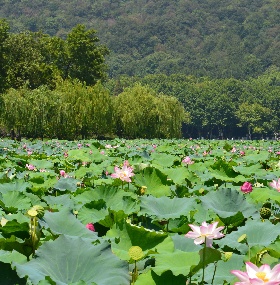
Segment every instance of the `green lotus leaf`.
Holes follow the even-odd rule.
[[[78,200],[77,203],[70,194],[62,194],[64,195],[57,196],[53,196],[47,195],[49,196],[44,196],[43,199],[49,206],[51,208],[61,210],[59,209],[64,209],[66,208],[71,209],[75,209],[76,204],[78,204]]]
[[[231,282],[235,280],[237,281],[237,279],[234,275],[230,274],[231,269],[232,270],[239,270],[244,271],[243,267],[244,265],[244,256],[242,255],[238,255],[233,253],[231,257],[228,261],[224,262],[226,261],[219,260],[216,265],[216,270],[214,264],[210,264],[206,267],[205,274],[205,282],[208,284],[218,285],[225,284],[229,284],[229,282]],[[214,270],[215,274],[213,283],[211,283],[212,281]],[[226,281],[227,283],[224,282]]]
[[[280,203],[280,193],[275,189],[271,189],[267,187],[263,188],[254,188],[252,192],[250,193],[249,198],[250,199],[251,199],[256,203],[261,202],[263,203],[270,199],[272,201],[276,201]]]
[[[43,219],[52,232],[56,234],[63,234],[69,236],[88,238],[88,239],[95,240],[98,238],[96,233],[93,232],[89,230],[68,210],[62,210],[64,211],[51,213],[52,212],[46,212]]]
[[[233,168],[235,171],[240,173],[246,177],[251,177],[249,176],[255,175],[260,176],[260,177],[267,174],[267,172],[260,163],[255,163],[257,164],[247,165],[243,165],[233,166]]]
[[[244,197],[244,195],[233,189],[222,189],[207,193],[206,195],[200,198],[203,206],[206,209],[211,209],[221,217],[223,218],[227,218],[235,215],[239,212],[241,212],[245,218],[249,217],[254,214],[257,210],[253,205],[248,203]]]
[[[49,189],[53,187],[57,182],[57,179],[55,175],[44,172],[40,173],[35,172],[31,172],[29,175],[29,182],[33,185],[29,188],[31,188],[33,192],[41,191],[45,192]]]
[[[228,217],[224,218],[220,216],[219,217],[221,221],[222,221],[224,225],[229,226],[229,225],[234,226],[238,226],[243,223],[244,219],[244,217],[242,213],[243,212],[238,211],[235,215]]]
[[[258,151],[260,152],[252,151],[247,151],[245,156],[243,157],[244,161],[248,163],[249,164],[254,164],[260,162],[264,162],[269,160],[270,153],[266,150],[267,151]]]
[[[76,196],[76,200],[77,200],[85,204],[91,201],[101,200],[106,201],[106,207],[112,210],[117,211],[122,210],[128,214],[139,211],[139,206],[137,200],[137,195],[131,192],[127,192],[116,187],[104,185],[98,186],[92,191],[87,191],[81,194]]]
[[[250,220],[246,222],[245,226],[239,227],[238,230],[231,233],[227,235],[223,238],[215,241],[220,247],[227,246],[234,249],[234,248],[238,249],[242,253],[246,253],[248,250],[248,246],[243,243],[239,243],[238,240],[242,235],[246,234],[246,241],[250,247],[258,245],[263,246],[268,246],[275,241],[280,233],[280,228],[275,226],[271,222],[267,221],[262,222],[254,220]]]
[[[23,192],[25,192],[27,188],[30,188],[32,183],[26,182],[23,180],[16,180],[15,182],[9,183],[1,183],[0,186],[0,193],[4,194],[4,193],[12,191]]]
[[[82,148],[82,149],[69,150],[68,153],[68,160],[71,161],[91,162],[102,162],[104,159],[104,155],[101,155],[99,151],[100,150],[98,150],[94,148],[91,149],[92,153],[91,155],[90,153],[90,149],[86,149]]]
[[[78,218],[84,223],[88,223],[90,222],[95,223],[105,219],[109,214],[109,211],[105,204],[105,201],[101,200],[97,201],[94,202],[96,203],[91,203],[91,204],[87,206],[83,206],[78,212]]]
[[[176,235],[172,235],[171,237],[174,243],[175,250],[179,250],[187,252],[196,252],[203,246],[199,245],[195,245],[193,239],[187,238],[183,235],[175,234]]]
[[[213,173],[209,172],[209,170],[207,169],[204,171],[201,170],[204,168],[200,168],[202,169],[195,171],[196,174],[203,183],[207,181],[213,180]]]
[[[0,238],[0,245],[3,250],[12,251],[16,251],[25,256],[26,258],[26,259],[33,253],[32,244],[30,240],[31,239],[25,239],[24,243],[23,240],[20,238],[18,238],[14,235],[10,236],[12,237],[6,238],[4,239]],[[25,236],[25,237],[21,236],[24,238],[28,238]]]
[[[0,250],[0,262],[7,263],[17,262],[18,263],[25,263],[27,261],[26,256],[16,251],[12,251]]]
[[[107,241],[97,245],[93,245],[91,241],[76,237],[69,237],[62,235],[54,241],[47,241],[37,250],[36,257],[24,264],[13,263],[20,278],[27,276],[30,281],[35,285],[36,285],[48,275],[57,285],[67,285],[73,283],[79,282],[82,280],[88,285],[94,282],[99,285],[106,285],[110,284],[119,285],[129,285],[128,264],[125,262],[121,261],[112,254],[110,246]]]
[[[181,274],[182,275],[186,276],[189,274],[193,267],[197,266],[199,264],[200,258],[198,252],[199,251],[193,252],[185,252],[178,250],[173,251],[175,252],[169,253],[162,253],[158,255],[156,255],[155,260],[156,258],[155,266],[152,270],[158,275],[160,275],[169,270],[171,270],[173,274],[173,275],[177,276]]]
[[[28,198],[30,199],[32,205],[42,205],[40,206],[45,207],[47,206],[46,203],[42,202],[40,198],[36,195],[32,193],[26,192],[23,194]]]
[[[175,156],[170,154],[154,152],[151,155],[152,160],[152,164],[154,165],[158,165],[167,167],[171,167],[174,163],[175,160],[178,160],[178,157]]]
[[[156,197],[167,196],[169,196],[171,193],[170,187],[167,184],[166,176],[162,174],[159,170],[155,168],[148,167],[144,169],[142,173],[139,173],[134,176],[134,183],[139,187],[145,186],[147,187],[146,192],[146,194],[150,194]]]
[[[75,177],[78,179],[83,179],[85,177],[97,177],[102,174],[103,169],[99,166],[101,165],[93,164],[92,164],[88,167],[81,167],[75,171]]]
[[[150,216],[156,220],[164,220],[180,218],[182,216],[187,216],[191,210],[195,210],[196,201],[192,198],[179,198],[175,197],[173,198],[163,197],[157,198],[153,196],[141,196],[140,199],[141,203],[140,205],[141,209],[138,215],[146,215]]]
[[[106,207],[112,209],[110,210],[117,211],[122,210],[127,214],[131,214],[131,213],[139,211],[140,207],[136,199],[137,199],[137,195],[133,193],[124,191],[112,186],[100,186],[95,188],[94,193],[98,199],[102,199],[107,202],[106,203]]]
[[[2,208],[9,212],[15,213],[18,210],[26,210],[31,207],[31,200],[22,193],[20,192],[14,191],[11,191],[4,193],[0,199],[0,204]]]
[[[29,225],[27,222],[21,223],[20,223],[15,220],[11,220],[13,221],[8,221],[5,226],[1,227],[0,226],[0,230],[3,236],[7,238],[13,236],[15,236],[21,238],[23,241],[25,238],[29,238]]]
[[[240,175],[238,175],[238,173],[234,171],[233,166],[231,165],[227,162],[223,160],[220,159],[214,163],[209,170],[210,173],[217,179],[228,182],[235,182],[244,181],[244,176]]]
[[[204,268],[208,265],[210,264],[218,261],[221,260],[221,253],[219,250],[212,248],[208,247],[204,247],[199,251],[200,259],[199,264],[190,270],[194,273]]]
[[[120,259],[125,260],[129,260],[130,258],[128,253],[129,249],[133,246],[138,246],[142,248],[145,255],[150,251],[165,252],[173,252],[174,246],[172,239],[165,233],[148,230],[143,227],[132,225],[126,222],[116,223],[111,230],[108,231],[106,236],[112,239],[112,250]],[[114,239],[117,237],[119,241]]]
[[[161,275],[160,276],[155,273],[154,271],[150,270],[148,272],[140,275],[135,283],[135,285],[148,285],[146,284],[153,285],[175,285],[173,284],[180,285],[186,285],[186,277],[182,275],[176,276],[173,275],[171,271],[167,271],[165,272]]]
[[[194,177],[197,181],[198,179],[198,177],[186,167],[184,166],[178,166],[180,167],[172,168],[166,168],[162,169],[162,172],[170,179],[175,183],[178,184],[182,184],[186,183],[186,179],[190,180],[190,181],[194,182]]]
[[[34,165],[38,170],[41,169],[52,169],[53,167],[53,163],[50,159],[49,157],[48,159],[38,160],[29,160],[28,164]]]
[[[193,219],[195,220],[197,224],[201,224],[204,221],[215,220],[217,218],[217,214],[216,214],[214,209],[210,208],[205,211],[205,209],[201,204],[197,204],[195,208],[195,211],[193,215]]]
[[[280,242],[278,239],[276,242],[268,246],[268,248],[270,255],[274,257],[279,259],[280,257]]]
[[[71,177],[69,177],[65,178],[61,177],[54,186],[55,189],[62,191],[68,191],[75,192],[77,189],[77,183],[81,182],[80,181],[75,179]]]

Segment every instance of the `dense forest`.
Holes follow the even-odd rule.
[[[170,2],[142,0],[132,1],[46,1],[0,1],[0,85],[1,131],[3,135],[49,138],[71,139],[95,137],[100,138],[124,137],[129,138],[171,138],[180,137],[227,138],[231,137],[253,139],[280,136],[280,7],[278,1],[197,1],[183,0]]]
[[[120,75],[139,76],[162,73],[167,75],[180,73],[197,76],[208,76],[212,78],[232,78],[243,79],[260,75],[272,65],[280,67],[280,4],[278,0],[188,0],[86,0],[72,0],[66,1],[52,0],[48,1],[32,0],[0,0],[0,18],[7,19],[12,32],[18,33],[27,30],[34,32],[39,31],[54,36],[65,38],[72,28],[79,24],[84,24],[88,28],[96,30],[101,43],[109,47],[110,53],[107,58],[109,76],[114,78]]]

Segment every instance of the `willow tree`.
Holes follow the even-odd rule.
[[[49,109],[52,105],[51,98],[51,91],[45,87],[41,87],[35,90],[31,90],[27,87],[23,87],[18,89],[10,89],[2,95],[3,101],[3,111],[1,114],[2,123],[4,127],[8,132],[12,130],[18,136],[34,137],[35,138],[39,137],[42,138],[47,134],[48,126],[48,122],[50,115]]]
[[[87,138],[88,137],[96,137],[105,136],[112,133],[113,126],[112,119],[112,103],[109,91],[102,86],[99,81],[95,86],[87,86],[83,83],[76,80],[75,82],[67,81],[61,81],[53,92],[53,102],[56,106],[53,111],[54,112],[49,122],[53,133],[59,138],[66,138],[71,139],[79,137]]]
[[[150,88],[138,83],[132,87],[127,88],[120,94],[114,98],[114,113],[118,135],[130,138],[162,138],[181,137],[181,127],[185,117],[185,112],[183,107],[176,98],[160,95]]]

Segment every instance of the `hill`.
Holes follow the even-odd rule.
[[[95,29],[101,42],[107,46],[111,52],[107,59],[109,67],[109,75],[114,78],[123,74],[141,76],[160,73],[168,75],[176,73],[199,76],[208,76],[212,78],[226,78],[233,77],[240,79],[257,76],[261,74],[271,66],[280,67],[280,2],[276,0],[176,0],[171,1],[161,0],[75,0],[64,1],[52,0],[47,1],[33,0],[0,0],[0,18],[7,19],[11,27],[11,32],[17,33],[24,30],[39,31],[52,35],[63,37],[77,24],[84,24],[89,28]]]

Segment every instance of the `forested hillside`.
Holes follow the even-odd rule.
[[[85,24],[87,28],[95,29],[102,44],[106,45],[111,51],[107,58],[110,77],[116,77],[121,74],[141,76],[148,74],[162,73],[168,75],[176,73],[182,73],[186,75],[207,76],[214,78],[225,78],[234,77],[238,79],[244,79],[260,75],[272,65],[280,68],[280,0],[175,0],[171,1],[161,0],[72,0],[65,1],[57,0],[42,1],[38,0],[0,0],[0,18],[7,19],[12,32],[17,33],[24,30],[41,31],[50,35],[65,38],[71,29],[78,24]]]

